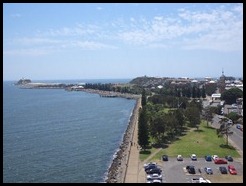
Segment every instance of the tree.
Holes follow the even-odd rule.
[[[207,122],[207,126],[208,126],[208,122],[211,122],[213,118],[213,109],[209,106],[208,106],[204,108],[204,116]]]
[[[205,85],[206,94],[209,96],[210,96],[214,93],[216,92],[217,87],[216,83],[210,83]]]
[[[159,144],[161,143],[161,139],[163,138],[166,128],[165,121],[165,113],[163,112],[158,112],[153,118],[152,122],[150,124],[150,132],[152,137],[156,139]]]
[[[227,114],[227,117],[232,120],[233,124],[234,123],[240,118],[240,114],[239,116],[238,114],[234,112],[229,112],[231,113]]]
[[[196,91],[196,87],[194,85],[192,88],[192,98],[196,98],[197,96],[196,92],[197,93]]]
[[[226,135],[226,140],[227,138],[226,145],[228,145],[228,136],[234,134],[232,133],[234,132],[230,131],[231,125],[228,125],[227,123],[228,119],[226,118],[222,118],[219,123],[221,124],[220,128],[216,130],[218,137],[224,137],[222,136]]]
[[[175,110],[174,111],[174,118],[176,118],[177,122],[177,127],[176,125],[175,131],[177,134],[181,134],[182,130],[183,125],[184,127],[185,121],[184,115],[183,113],[183,109],[179,109],[179,108]]]
[[[204,86],[202,86],[202,94],[201,92],[202,96],[201,94],[202,98],[206,98],[206,94]]]
[[[145,106],[147,101],[146,98],[146,92],[144,88],[143,87],[142,93],[142,97],[141,102],[143,108]]]
[[[241,98],[243,95],[243,91],[241,89],[237,88],[232,88],[228,90],[226,90],[221,94],[221,98],[223,101],[224,99],[227,104],[231,104],[236,103],[237,98]]]
[[[187,119],[188,120],[191,127],[197,127],[197,131],[198,130],[200,122],[200,112],[198,108],[194,106],[189,106],[191,107],[187,107],[185,113],[185,115]]]
[[[148,128],[147,113],[145,107],[143,107],[140,111],[139,115],[138,130],[138,144],[145,150],[149,144],[149,135]]]
[[[192,88],[188,87],[186,89],[186,97],[190,98],[191,96],[191,89]]]
[[[197,98],[200,98],[201,96],[201,92],[199,86],[197,89]]]

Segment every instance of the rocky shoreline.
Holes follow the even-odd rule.
[[[140,103],[141,99],[139,97],[136,101],[136,103],[131,116],[130,119],[128,126],[124,134],[123,140],[115,157],[108,171],[108,173],[107,177],[105,181],[107,183],[124,183],[126,174],[126,169],[127,169],[130,151],[131,142],[132,142],[134,128],[138,121],[137,122],[139,107],[140,109]]]
[[[124,93],[109,91],[105,91],[94,89],[84,89],[86,88],[79,90],[85,92],[89,93],[93,93],[98,94],[103,97],[107,97],[111,98],[114,97],[120,97],[130,99],[138,99],[142,96],[140,95],[134,94]]]

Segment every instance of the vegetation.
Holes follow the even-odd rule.
[[[217,132],[218,137],[223,137],[225,134],[226,138],[226,144],[228,147],[228,136],[234,134],[232,133],[234,132],[230,131],[231,125],[229,125],[227,124],[228,118],[222,118],[220,121],[221,124],[220,128],[216,130]]]
[[[181,136],[177,138],[172,140],[166,147],[162,149],[149,160],[152,161],[160,160],[162,155],[166,154],[170,157],[177,157],[178,154],[182,154],[183,157],[190,157],[191,154],[194,153],[199,157],[201,158],[209,154],[211,155],[216,154],[220,157],[224,157],[224,156],[229,154],[234,157],[238,157],[240,156],[234,147],[230,146],[231,145],[226,146],[224,145],[225,141],[224,138],[218,138],[216,133],[216,129],[215,129],[211,127],[207,127],[206,121],[202,120],[199,130],[193,130],[193,128],[186,128],[186,132]],[[144,155],[140,154],[140,159],[143,160],[147,158],[147,155]],[[157,150],[153,148],[149,150],[153,153]]]
[[[243,96],[243,91],[241,89],[237,88],[232,88],[228,90],[226,90],[222,93],[221,98],[223,100],[225,100],[226,104],[231,104],[236,103],[237,98],[242,98]]]
[[[215,93],[217,88],[217,84],[215,83],[210,83],[205,85],[206,94],[209,96],[210,96],[214,93]]]
[[[126,84],[120,84],[104,83],[106,84],[98,83],[86,83],[84,86],[85,89],[95,89],[105,91],[111,91],[123,93],[137,94],[141,94],[142,88],[136,85]]]
[[[148,147],[149,143],[149,133],[147,121],[147,116],[145,107],[144,107],[140,110],[139,119],[139,123],[138,121],[139,126],[138,129],[139,127],[138,134],[138,143],[142,149],[143,148],[144,150]]]
[[[206,121],[207,125],[208,128],[208,122],[212,122],[213,116],[213,112],[214,114],[213,109],[213,108],[209,106],[208,106],[204,108],[203,111],[203,116]]]
[[[241,118],[241,116],[234,112],[231,112],[225,116],[232,120],[233,123],[236,123],[239,118]]]
[[[197,96],[202,97],[201,95],[203,91],[197,93],[198,88],[191,88],[185,87],[186,91],[181,94],[189,92],[192,98],[182,97],[179,93],[181,89],[165,89],[166,91],[160,91],[158,95],[156,92],[153,96],[149,96],[144,107],[144,113],[146,117],[144,117],[145,130],[148,130],[148,139],[144,146],[140,145],[144,150],[140,151],[140,159],[145,158],[155,151],[157,147],[161,147],[163,149],[154,158],[160,159],[162,154],[167,154],[170,156],[177,156],[177,154],[181,154],[189,157],[192,152],[202,157],[207,154],[217,154],[224,157],[226,154],[230,154],[234,156],[239,156],[236,150],[232,146],[228,145],[228,136],[231,134],[230,127],[226,125],[226,121],[222,122],[222,127],[218,130],[208,126],[208,122],[212,122],[213,114],[220,114],[221,106],[213,107],[209,106],[203,110],[202,100],[196,98]],[[224,143],[223,135],[227,137],[226,146]],[[141,95],[145,95],[144,90]],[[139,137],[140,135],[141,129],[139,129]],[[171,93],[176,96],[169,95]],[[204,120],[200,117],[203,116]],[[174,146],[175,148],[169,149]],[[196,130],[192,129],[196,128]]]

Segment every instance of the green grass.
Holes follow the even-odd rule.
[[[233,157],[241,157],[238,153],[235,148],[230,145],[226,146],[226,139],[224,138],[218,138],[217,134],[215,129],[211,127],[207,127],[207,126],[206,122],[202,121],[201,126],[200,124],[199,130],[194,129],[189,131],[183,136],[182,136],[168,145],[168,147],[163,149],[152,158],[151,157],[151,161],[160,160],[162,155],[166,154],[170,157],[177,157],[178,154],[180,154],[184,157],[190,157],[191,154],[196,154],[198,158],[204,157],[204,156],[209,154],[211,155],[215,154],[219,156],[219,157],[223,157],[226,155],[230,155]],[[150,149],[151,154],[146,154],[144,155],[140,154],[140,160],[144,160],[145,159],[155,151],[157,149],[151,148],[153,149]]]

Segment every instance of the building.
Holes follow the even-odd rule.
[[[225,87],[226,85],[225,80],[226,78],[224,74],[224,72],[222,69],[222,75],[220,76],[218,84],[219,92],[221,94],[225,91]]]

